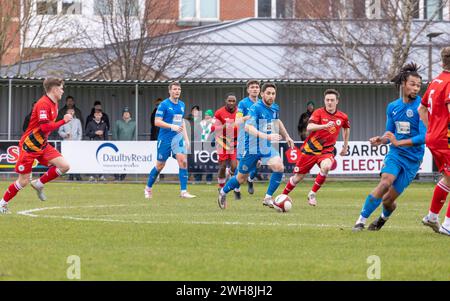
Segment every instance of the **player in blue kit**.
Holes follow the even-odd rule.
[[[170,97],[161,102],[157,110],[155,117],[155,125],[161,128],[159,132],[157,146],[157,159],[156,166],[150,171],[148,182],[145,188],[144,193],[145,198],[152,198],[152,187],[161,171],[164,167],[167,160],[170,156],[174,157],[177,161],[179,166],[179,177],[181,189],[180,197],[185,198],[192,198],[197,197],[187,192],[188,173],[187,166],[187,147],[189,147],[189,140],[186,129],[185,123],[183,118],[185,111],[185,103],[179,99],[181,92],[181,85],[177,82],[172,82],[169,86],[169,93]]]
[[[245,138],[249,135],[245,130],[245,122],[250,118],[249,113],[250,107],[252,106],[260,100],[259,95],[261,91],[258,80],[252,79],[247,82],[247,90],[248,96],[240,101],[238,105],[238,111],[236,115],[236,123],[239,127],[238,137],[237,152],[237,160],[240,161],[244,155],[245,149]],[[253,185],[254,180],[255,180],[258,168],[256,167],[250,171],[247,181],[248,185],[248,193],[252,194],[256,192]],[[235,193],[240,196],[240,185],[235,189]]]
[[[404,66],[396,77],[392,80],[398,87],[402,87],[403,97],[391,102],[388,106],[386,112],[387,116],[386,127],[386,132],[382,137],[377,136],[370,139],[370,143],[374,145],[387,144],[391,143],[390,149],[384,160],[384,166],[381,171],[381,179],[377,187],[367,197],[359,218],[353,228],[354,232],[362,231],[365,227],[366,222],[369,217],[377,208],[383,202],[383,207],[381,216],[368,226],[368,230],[375,231],[380,230],[397,207],[396,200],[404,190],[413,180],[421,165],[424,153],[424,148],[426,129],[419,116],[418,109],[422,99],[418,95],[421,88],[421,77],[418,73],[418,68],[416,64],[411,63]]]
[[[245,138],[245,149],[244,154],[239,163],[237,175],[229,179],[225,186],[220,190],[218,198],[218,204],[221,209],[226,209],[227,205],[226,198],[226,194],[243,183],[247,180],[249,172],[256,168],[258,161],[261,160],[263,164],[267,164],[273,171],[263,204],[266,206],[273,207],[273,200],[272,196],[281,183],[284,170],[284,165],[278,150],[272,143],[280,141],[282,137],[278,134],[278,130],[286,140],[290,147],[294,147],[294,142],[287,132],[283,123],[279,118],[279,106],[274,102],[276,97],[276,86],[271,83],[265,83],[262,88],[262,99],[250,107],[249,112],[249,118],[245,124],[245,131],[249,133]]]

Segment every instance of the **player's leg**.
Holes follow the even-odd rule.
[[[395,188],[394,189],[395,183],[389,190],[382,198],[382,212],[380,216],[373,222],[369,225],[368,230],[371,231],[379,231],[384,225],[395,210],[397,208],[397,204],[396,200],[400,194],[397,192]]]
[[[226,209],[227,205],[226,198],[227,193],[233,190],[237,187],[244,183],[248,176],[249,171],[254,167],[256,163],[260,156],[248,154],[241,159],[239,163],[238,172],[235,176],[231,177],[226,183],[224,187],[220,190],[218,198],[218,204],[221,209]]]
[[[368,219],[373,212],[378,208],[382,201],[383,196],[387,193],[392,186],[394,182],[399,171],[399,168],[396,170],[394,165],[390,165],[391,171],[392,173],[383,172],[386,167],[382,170],[381,180],[374,190],[367,196],[359,217],[354,226],[353,229],[355,232],[363,230]]]
[[[250,171],[247,181],[248,185],[248,193],[250,194],[254,194],[254,182],[257,176],[257,172],[259,167],[261,164],[261,163],[259,160],[258,162],[254,169]]]
[[[152,199],[152,188],[162,170],[165,167],[166,161],[156,161],[155,167],[150,171],[148,179],[147,184],[144,190],[144,197],[148,199]]]
[[[7,206],[10,201],[16,196],[18,192],[24,188],[29,184],[31,179],[30,174],[30,173],[26,174],[19,174],[19,176],[17,180],[8,187],[4,194],[2,199],[0,201],[0,214],[4,214],[9,213]]]
[[[445,151],[433,149],[430,149],[437,167],[439,171],[443,176],[440,180],[435,187],[433,195],[430,206],[428,215],[423,218],[422,223],[427,226],[431,227],[435,232],[439,232],[445,234],[450,235],[450,231],[444,231],[446,230],[450,230],[450,205],[447,212],[445,220],[443,225],[441,226],[439,222],[439,214],[443,207],[450,191],[450,151],[445,150]]]
[[[41,201],[45,201],[47,199],[45,195],[43,190],[45,184],[63,175],[69,171],[70,166],[66,159],[55,149],[49,144],[38,159],[41,164],[45,166],[49,166],[49,169],[39,179],[31,181],[31,186],[36,190],[38,197]]]
[[[157,143],[157,160],[154,168],[150,171],[146,187],[144,189],[144,197],[148,199],[152,199],[152,188],[157,180],[159,175],[165,166],[167,160],[171,154],[171,143],[166,141],[159,140]]]
[[[281,182],[283,176],[284,170],[284,165],[282,160],[280,156],[278,154],[274,156],[273,156],[267,161],[267,165],[271,168],[272,172],[266,194],[263,201],[263,205],[273,208],[273,195],[278,188]]]
[[[236,172],[237,164],[236,157],[232,155],[230,155],[229,154],[227,162],[228,161],[230,166],[229,169],[230,177],[234,176]],[[235,200],[241,200],[240,184],[239,187],[235,188],[234,191]]]
[[[178,163],[179,167],[179,172],[180,190],[180,197],[183,198],[192,199],[190,198],[195,198],[196,196],[191,194],[187,191],[188,177],[187,155],[184,153],[177,153],[176,155],[176,159]]]
[[[311,190],[308,194],[308,201],[309,205],[314,206],[318,205],[317,204],[316,195],[317,192],[325,182],[329,172],[331,169],[335,161],[334,157],[330,156],[326,156],[324,160],[319,160],[319,165],[320,169],[319,173],[316,178],[313,186]]]
[[[316,156],[308,155],[301,153],[297,161],[296,165],[294,169],[294,174],[289,180],[285,188],[284,189],[283,194],[284,194],[288,195],[298,184],[300,182],[304,179],[305,175],[308,174],[312,167],[316,164],[317,160]]]
[[[450,237],[450,204],[449,202],[447,209],[444,222],[440,227],[439,232],[442,234],[449,235]],[[447,193],[449,193],[450,191],[450,174],[448,174],[444,173],[444,176],[441,181],[442,185],[444,185],[448,188]],[[444,204],[446,199],[446,198],[447,197],[443,198]]]
[[[226,170],[227,166],[226,163],[228,163],[224,160],[221,160],[220,155],[218,165],[219,166],[218,171],[218,181],[219,189],[223,188],[226,182]]]

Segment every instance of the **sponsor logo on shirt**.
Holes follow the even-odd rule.
[[[40,116],[39,114],[40,118],[41,119],[45,119],[49,118],[47,116],[47,111],[45,110],[40,110]]]

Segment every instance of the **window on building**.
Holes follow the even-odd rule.
[[[424,0],[424,17],[425,19],[429,19],[433,18],[435,20],[442,20],[443,18],[443,5],[442,0]]]
[[[117,0],[116,13],[116,14],[132,16],[138,16],[139,9],[139,5],[138,0]]]
[[[365,19],[366,17],[366,1],[364,0],[353,0],[353,14],[352,18],[355,19]]]
[[[294,2],[290,0],[280,0],[276,1],[276,18],[292,18],[293,16],[294,6]]]
[[[295,0],[257,0],[257,17],[264,18],[293,18],[294,14],[294,6]]]
[[[258,17],[263,18],[268,18],[272,17],[272,0],[258,0]]]
[[[58,6],[58,1],[56,0],[39,0],[41,1],[37,1],[37,14],[40,15],[55,15],[57,14]]]
[[[97,15],[112,15],[113,4],[112,0],[95,0],[94,5],[94,14]]]
[[[219,18],[218,13],[218,0],[180,0],[180,19],[191,19],[202,20],[200,19],[207,20],[216,20]]]
[[[81,0],[62,0],[62,13],[65,14],[73,14],[75,15],[82,14],[82,5]]]

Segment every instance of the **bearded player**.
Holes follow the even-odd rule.
[[[418,94],[421,88],[422,80],[418,72],[419,68],[416,64],[411,63],[404,66],[399,73],[392,80],[402,91],[402,97],[390,103],[387,108],[386,113],[386,132],[382,137],[377,136],[370,139],[371,145],[391,144],[389,151],[384,160],[384,165],[381,171],[381,178],[379,183],[375,189],[367,196],[359,217],[352,229],[355,233],[364,230],[366,221],[382,202],[382,213],[376,220],[369,225],[368,230],[373,231],[377,231],[381,229],[393,213],[397,206],[396,200],[414,179],[420,167],[424,153],[424,146],[426,129],[418,114],[417,110],[421,102],[421,98]]]
[[[328,172],[336,166],[335,155],[335,144],[339,135],[341,128],[343,129],[344,144],[340,154],[342,156],[346,155],[348,148],[348,143],[350,132],[350,124],[347,115],[337,109],[340,97],[339,91],[332,89],[327,89],[324,94],[324,107],[317,110],[311,115],[307,129],[310,134],[305,141],[301,149],[301,153],[294,169],[294,176],[291,177],[283,192],[287,196],[296,186],[310,171],[316,163],[320,167],[320,171],[311,190],[308,195],[308,204],[312,206],[317,206],[316,195],[317,192],[325,182]]]
[[[426,144],[433,156],[434,161],[439,171],[443,174],[443,178],[439,181],[434,190],[428,215],[424,217],[422,221],[424,225],[431,227],[434,231],[445,235],[450,236],[450,203],[448,206],[444,222],[441,226],[439,223],[439,214],[445,203],[450,190],[450,47],[446,47],[441,52],[441,56],[443,71],[440,75],[431,82],[422,100],[419,110],[419,114],[427,127]]]
[[[290,147],[294,147],[294,142],[289,135],[283,123],[279,118],[279,106],[275,103],[276,95],[276,85],[272,83],[265,83],[262,87],[262,99],[252,106],[249,111],[250,118],[246,121],[245,127],[245,131],[249,133],[245,140],[245,149],[243,158],[239,161],[238,171],[236,175],[228,180],[224,187],[219,192],[218,199],[218,204],[221,209],[227,209],[226,194],[246,181],[250,172],[255,168],[259,160],[268,165],[272,171],[272,173],[265,197],[263,201],[263,205],[273,208],[273,195],[281,183],[284,171],[284,165],[278,150],[278,143],[282,137],[278,132],[282,134]]]
[[[7,205],[11,199],[15,197],[18,192],[27,186],[30,182],[33,163],[37,159],[41,165],[50,167],[46,173],[38,179],[31,182],[31,186],[35,189],[40,200],[45,201],[46,197],[43,191],[44,185],[69,171],[69,164],[55,148],[48,143],[48,138],[49,134],[57,129],[61,126],[71,121],[73,117],[69,114],[64,115],[62,120],[55,122],[58,112],[58,104],[64,92],[64,83],[62,79],[52,78],[48,78],[43,82],[44,90],[46,94],[39,99],[33,108],[29,124],[19,143],[19,158],[14,169],[19,175],[18,179],[12,184],[8,188],[0,202],[0,213],[8,213]]]
[[[236,146],[237,140],[237,127],[235,123],[237,108],[236,106],[237,102],[236,96],[232,93],[228,93],[225,102],[226,105],[216,111],[214,116],[215,122],[211,131],[215,132],[219,162],[218,179],[219,189],[223,188],[226,182],[226,174],[227,164],[230,164],[230,176],[234,175],[237,165],[237,158],[236,160],[237,150]],[[235,200],[241,200],[241,192],[234,190]]]

